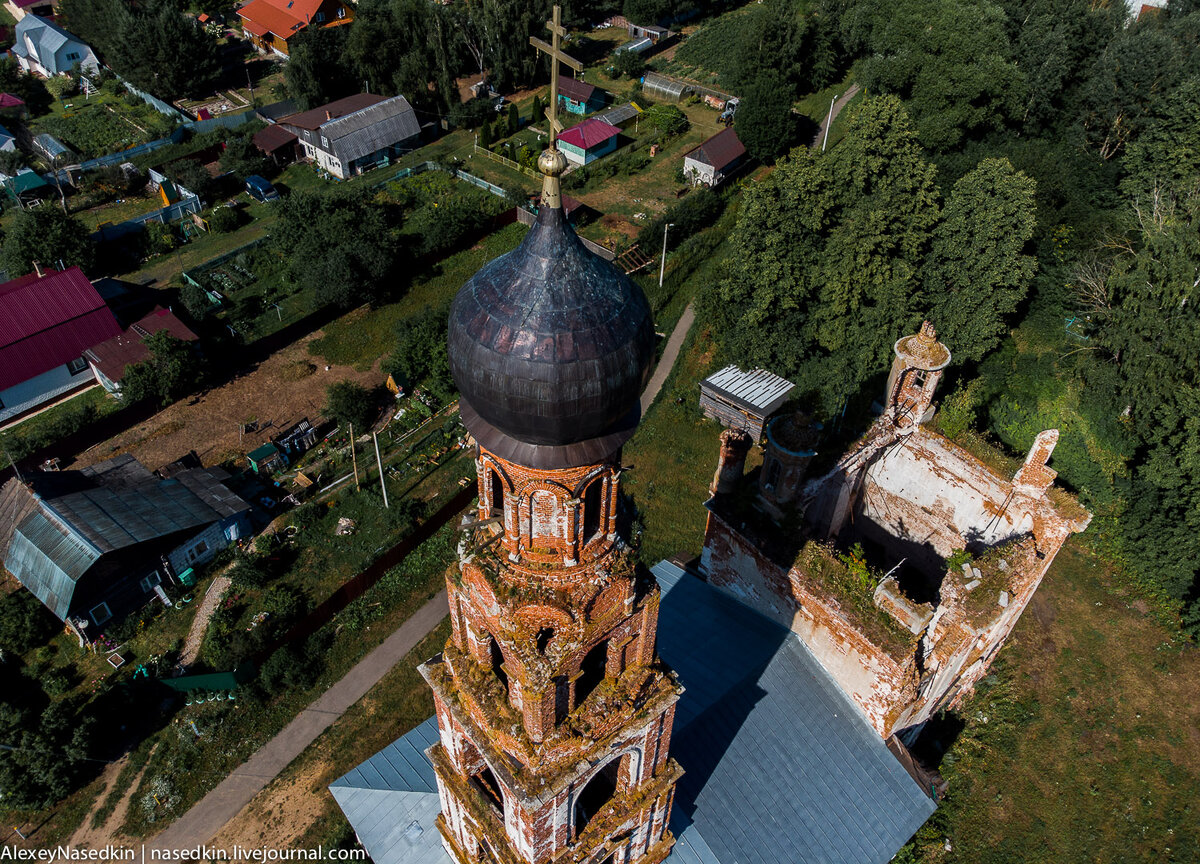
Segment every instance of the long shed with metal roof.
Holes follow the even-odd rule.
[[[766,420],[785,403],[795,384],[764,369],[744,371],[735,365],[729,365],[700,382],[700,407],[706,416],[719,421],[728,428],[745,430],[757,441],[761,439]]]

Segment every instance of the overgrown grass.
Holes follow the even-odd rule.
[[[492,233],[472,248],[448,257],[418,276],[402,300],[373,309],[365,307],[355,310],[324,328],[322,337],[310,343],[309,351],[331,363],[353,366],[361,370],[370,369],[374,362],[392,351],[396,326],[402,321],[419,314],[428,308],[436,308],[449,302],[460,287],[488,261],[516,247],[527,231],[525,226],[515,223]]]
[[[634,468],[622,476],[622,489],[632,497],[645,528],[642,538],[641,554],[643,561],[652,564],[675,553],[687,557],[698,555],[702,544],[706,511],[701,504],[707,499],[707,488],[717,461],[721,426],[714,421],[703,418],[698,406],[698,382],[712,372],[716,363],[709,334],[695,326],[684,344],[675,368],[667,379],[658,399],[643,419],[635,435],[625,449],[623,459]]]
[[[0,442],[4,452],[0,452],[0,467],[8,466],[10,458],[20,460],[27,454],[52,443],[83,428],[101,417],[120,409],[121,405],[117,399],[110,397],[102,387],[96,386],[62,403],[26,419],[0,433]]]
[[[1041,861],[1069,862],[1200,861],[1200,825],[1194,812],[1200,796],[1200,708],[1193,686],[1200,672],[1200,652],[1146,613],[1146,605],[1104,561],[1088,550],[1085,535],[1066,544],[991,672],[961,711],[966,726],[945,757],[941,770],[951,786],[949,794],[901,861],[988,863]]]

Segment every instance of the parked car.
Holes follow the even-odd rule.
[[[258,175],[251,175],[246,178],[245,184],[247,193],[260,202],[266,202],[279,199],[280,196],[278,190],[266,179]]]

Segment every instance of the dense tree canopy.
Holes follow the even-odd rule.
[[[373,202],[369,191],[360,187],[326,194],[311,192],[291,194],[277,204],[280,221],[277,241],[288,262],[293,280],[304,290],[312,290],[320,305],[334,305],[346,308],[382,297],[393,273],[395,243],[383,209]]]
[[[22,210],[16,213],[5,235],[2,257],[5,269],[13,276],[32,272],[35,260],[47,268],[79,266],[87,270],[94,260],[95,248],[87,228],[77,217],[66,215],[58,206],[48,205],[31,210]]]
[[[63,0],[58,9],[69,28],[95,47],[114,70],[135,85],[163,99],[170,100],[187,95],[202,95],[209,89],[220,70],[216,40],[199,26],[192,16],[185,14],[184,4],[177,0],[149,0],[136,4],[121,0]]]
[[[192,344],[178,338],[166,331],[159,331],[145,338],[144,343],[151,356],[139,363],[128,366],[121,381],[121,396],[124,401],[133,403],[148,399],[154,399],[164,406],[196,388],[201,368]]]

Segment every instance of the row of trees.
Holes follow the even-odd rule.
[[[910,1],[851,0],[817,7],[867,91],[840,144],[823,157],[795,151],[767,181],[749,189],[733,237],[734,251],[726,278],[705,294],[703,309],[728,355],[793,376],[812,403],[827,417],[872,388],[889,363],[889,345],[930,316],[956,357],[944,393],[943,414],[957,429],[973,420],[1020,453],[1044,427],[1062,430],[1054,466],[1097,515],[1092,531],[1150,591],[1176,607],[1193,632],[1200,632],[1200,474],[1200,434],[1194,421],[1200,400],[1195,287],[1200,279],[1200,77],[1196,77],[1200,4],[1174,0],[1162,14],[1127,24],[1124,5],[1036,0],[952,0],[931,6]]]

